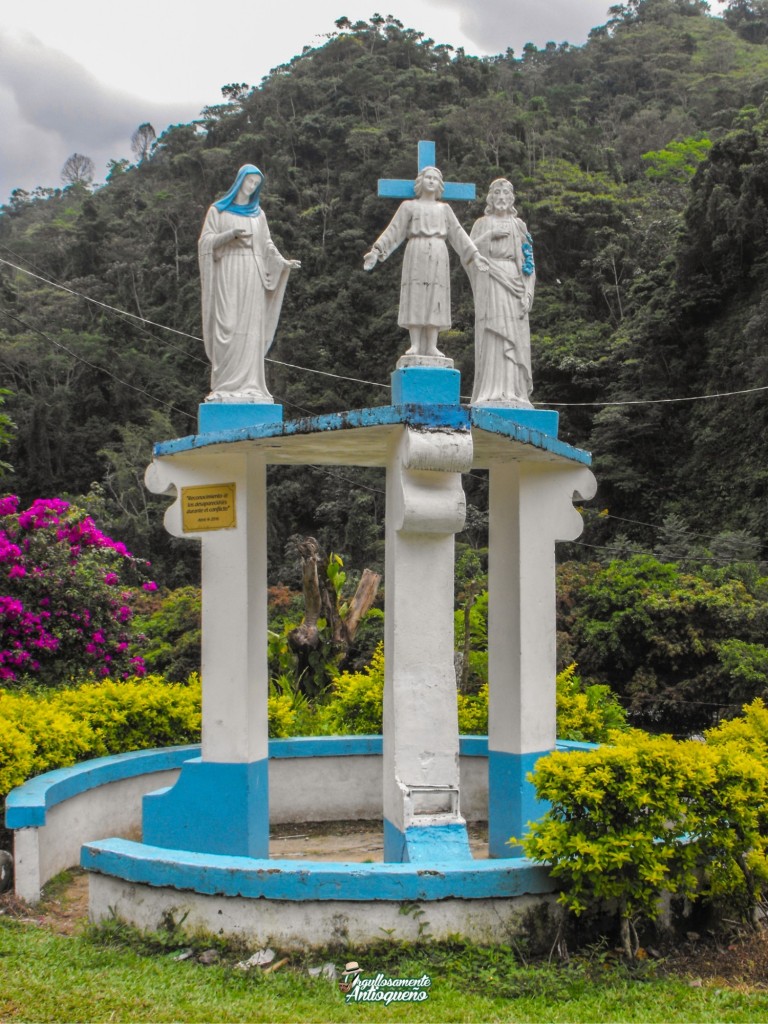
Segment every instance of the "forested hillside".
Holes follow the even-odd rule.
[[[438,44],[393,19],[339,20],[325,44],[276,69],[257,87],[231,83],[194,124],[173,126],[137,163],[115,162],[105,186],[16,192],[0,213],[0,379],[17,432],[3,456],[15,469],[3,482],[26,501],[40,495],[85,495],[106,529],[155,561],[157,578],[171,586],[195,579],[194,558],[166,538],[159,516],[167,501],[150,497],[141,484],[152,441],[191,433],[209,376],[202,348],[196,243],[206,207],[228,188],[239,165],[253,161],[267,173],[263,201],[276,243],[303,268],[292,276],[268,373],[272,392],[291,416],[388,402],[389,374],[406,341],[396,323],[399,257],[366,276],[361,257],[391,216],[392,202],[375,196],[378,177],[413,177],[418,138],[433,138],[446,179],[477,182],[479,201],[454,207],[466,227],[482,212],[485,189],[501,173],[512,179],[535,243],[538,279],[533,321],[535,401],[560,409],[563,438],[593,451],[600,491],[583,540],[567,552],[578,559],[604,551],[652,550],[672,536],[685,552],[730,540],[742,553],[764,557],[768,532],[765,402],[768,312],[768,4],[763,0],[732,0],[724,19],[713,18],[701,0],[629,0],[580,47],[551,45],[480,59]],[[356,566],[380,564],[384,482],[375,471],[308,469],[273,471],[270,555],[274,582],[293,571],[284,553],[289,535],[310,531]],[[473,367],[471,295],[462,271],[455,270],[454,325],[441,346],[461,370],[468,395]],[[481,543],[485,480],[468,478],[471,542]]]

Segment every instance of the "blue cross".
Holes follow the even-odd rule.
[[[378,179],[378,193],[380,197],[407,199],[413,199],[415,195],[413,181],[402,179]],[[442,200],[459,200],[470,201],[476,199],[476,188],[474,184],[453,182],[446,182]],[[420,173],[425,167],[436,166],[436,152],[435,141],[418,141],[418,172]]]

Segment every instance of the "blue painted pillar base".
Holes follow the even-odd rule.
[[[443,367],[411,366],[397,369],[391,373],[392,399],[392,406],[407,405],[440,404],[459,405],[461,376],[458,370]]]
[[[198,758],[185,762],[174,786],[148,794],[143,798],[143,842],[148,845],[196,852],[259,858],[268,858],[269,852],[268,759],[247,763],[223,763],[203,761]]]
[[[283,423],[283,405],[271,403],[241,403],[207,402],[199,405],[198,414],[198,430],[200,434],[211,433],[228,430]]]
[[[539,820],[547,811],[549,804],[536,798],[534,786],[526,777],[541,757],[548,755],[550,751],[519,754],[489,750],[488,759],[489,806],[489,856],[495,858],[524,857],[521,846],[508,845],[511,837],[521,839],[528,831],[528,823]]]
[[[472,855],[465,823],[453,823],[444,825],[410,826],[403,832],[384,818],[384,861],[390,863],[430,863],[446,861],[463,861],[472,860]]]

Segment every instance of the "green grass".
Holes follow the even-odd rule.
[[[351,951],[333,956],[293,957],[291,963],[270,976],[233,971],[232,965],[244,952],[222,950],[222,962],[206,968],[193,960],[174,962],[175,948],[187,941],[177,934],[147,940],[119,924],[72,937],[56,935],[39,926],[0,918],[0,1020],[35,1022],[296,1022],[390,1021],[575,1022],[768,1022],[768,994],[706,987],[692,989],[685,981],[662,978],[646,965],[636,973],[595,959],[578,961],[568,966],[521,967],[509,949],[480,949],[458,943],[416,947],[382,946],[373,951]],[[307,976],[306,966],[332,958],[340,967],[349,956],[357,958],[368,975],[379,970],[400,977],[432,976],[430,998],[424,1003],[385,1007],[367,1004],[346,1005],[335,983]]]

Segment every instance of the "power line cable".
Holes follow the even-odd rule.
[[[140,321],[154,327],[200,342],[203,340],[187,332],[154,322],[140,315],[124,310],[88,296],[60,283],[44,277],[25,268],[16,265],[0,257],[0,263],[26,274],[48,285],[59,289],[109,311]]]
[[[564,402],[550,401],[546,403],[533,403],[539,405],[563,407],[618,407],[634,405],[645,405],[678,403],[700,401],[752,394],[768,390],[768,385],[747,389],[694,396],[671,398],[649,399],[633,399],[620,401],[602,402]]]
[[[97,304],[116,314],[122,322],[131,323],[141,331],[147,337],[154,341],[158,340],[155,335],[148,331],[144,324],[152,322],[127,311],[101,303],[94,299],[68,287],[37,274],[4,260],[0,256],[0,262],[29,275],[53,287],[66,291],[70,294],[85,301]],[[203,365],[209,365],[207,360],[179,346],[166,341],[164,345]],[[15,258],[30,262],[24,257],[17,254],[5,245],[0,245],[1,248],[15,256]],[[183,332],[174,331],[196,341],[200,341],[196,337]],[[175,331],[175,329],[162,326],[163,330]],[[138,319],[140,323],[134,323]]]
[[[342,380],[374,386],[386,389],[391,389],[391,385],[361,379],[306,367],[271,358],[272,357],[265,357],[265,361],[278,365],[300,370],[306,372]]]
[[[662,524],[654,524],[614,515],[607,512],[600,512],[593,510],[587,510],[593,512],[596,517],[601,519],[604,518],[613,519],[618,521],[649,528],[657,531],[667,528]],[[687,537],[704,539],[705,540],[716,540],[719,535],[706,534],[685,530],[681,532]]]
[[[695,561],[707,564],[718,563],[724,565],[730,565],[735,563],[733,558],[699,556],[686,554],[682,554],[677,558],[673,560],[677,562]],[[593,544],[578,540],[574,540],[568,542],[579,546],[596,550],[601,550],[615,553],[617,550],[617,545],[603,545]],[[640,555],[654,558],[658,558],[658,554],[654,552],[642,550],[630,550],[629,555]],[[748,559],[749,564],[765,565],[765,561]]]
[[[51,344],[64,351],[78,361],[107,376],[126,387],[144,395],[151,400],[168,408],[194,421],[196,417],[188,412],[119,377],[111,371],[84,358],[62,343],[52,338],[43,331],[2,307],[0,311],[26,329],[35,332]],[[145,318],[117,308],[93,299],[63,285],[53,282],[1,258],[0,262],[32,276],[48,284],[121,315],[125,315],[142,322],[199,341],[195,336],[153,322]],[[288,367],[339,379],[382,387],[390,387],[378,383],[312,369],[268,358],[269,362]],[[312,468],[324,473],[334,479],[339,479],[375,493],[384,494],[382,490],[369,487],[349,478],[338,475],[323,467],[312,465]],[[729,564],[732,559],[689,555],[683,555],[682,560],[713,563]],[[656,529],[664,527],[612,515],[608,512],[607,517],[621,521]],[[574,541],[577,545],[595,550],[616,551],[615,546],[590,544],[582,541]],[[747,391],[726,393],[722,395],[701,397],[724,397],[735,394],[744,394],[768,389],[762,387]],[[292,403],[288,403],[307,415],[315,415],[310,411]],[[714,539],[712,535],[691,534],[706,539]],[[638,551],[637,554],[653,556],[653,552]]]
[[[121,378],[109,370],[94,363],[83,357],[62,343],[52,338],[40,329],[0,306],[0,312],[26,329],[39,335],[52,345],[64,351],[76,360],[93,369],[104,374],[124,386],[145,396],[151,400],[172,410],[190,419],[195,420],[195,416],[152,394],[144,389]]]
[[[683,705],[689,705],[725,708],[741,708],[742,704],[732,703],[723,703],[708,701],[686,700],[662,696],[644,696],[628,695],[624,694],[620,695],[616,694],[619,700],[634,704],[635,703],[661,703]]]
[[[309,468],[323,473],[331,478],[343,481],[352,484],[357,487],[371,492],[377,494],[386,495],[386,491],[380,488],[375,488],[338,473],[334,473],[326,467],[314,464],[307,464]]]
[[[91,362],[78,354],[62,343],[57,341],[35,326],[27,323],[19,317],[0,306],[0,312],[14,320],[25,328],[38,334],[50,343],[66,352],[78,361],[98,371],[102,372],[119,383],[133,390],[143,394],[147,397],[194,421],[196,417],[188,412],[158,398],[145,390],[122,379],[110,371]],[[371,487],[353,479],[334,473],[325,467],[310,464],[310,468],[325,474],[333,479],[341,480],[359,488],[379,494],[386,494],[383,490]]]
[[[693,396],[653,399],[631,399],[618,401],[596,402],[564,402],[552,401],[532,403],[534,406],[563,408],[590,407],[600,408],[679,403],[710,400],[758,393],[768,391],[768,385],[745,389]],[[84,300],[114,313],[187,338],[202,343],[202,339],[187,332],[152,321],[140,315],[107,304],[11,262],[0,257],[0,263],[33,277],[50,286],[58,288]],[[282,361],[267,357],[267,361],[303,372],[316,374],[357,383],[389,389],[391,385],[333,373]],[[465,401],[469,400],[468,396],[461,396]]]
[[[179,335],[202,344],[202,338],[181,330],[157,323],[137,314],[113,306],[95,299],[67,286],[43,276],[0,257],[0,263],[36,279],[52,287],[57,288],[118,315]],[[390,389],[391,385],[342,375],[266,357],[266,361],[300,371],[382,388]],[[177,350],[204,364],[207,361],[181,349]]]

